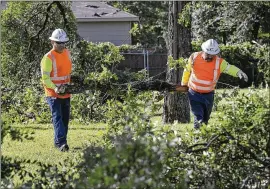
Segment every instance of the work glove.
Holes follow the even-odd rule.
[[[240,79],[244,79],[245,82],[248,82],[248,76],[241,70],[240,69],[237,73],[237,75]]]
[[[181,92],[187,92],[188,90],[188,86],[186,85],[182,85],[178,84],[176,87],[176,91]]]
[[[55,93],[60,94],[64,94],[65,92],[65,86],[63,85],[59,85],[61,86],[58,86],[54,89]]]

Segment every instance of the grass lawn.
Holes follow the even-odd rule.
[[[25,160],[29,159],[33,161],[36,160],[39,162],[57,165],[65,160],[69,158],[77,158],[84,148],[94,143],[97,144],[102,144],[103,140],[102,136],[107,132],[106,127],[104,123],[85,125],[80,124],[71,122],[68,135],[68,143],[70,147],[69,152],[61,152],[54,147],[53,138],[54,133],[52,124],[17,124],[12,126],[15,128],[22,129],[22,131],[26,131],[33,132],[31,140],[24,139],[23,141],[17,141],[11,140],[11,136],[6,136],[3,141],[2,146],[2,155],[5,156]],[[191,123],[189,124],[174,124],[170,125],[173,129],[180,130],[184,132],[193,128]],[[39,166],[30,163],[25,165],[26,170],[31,172],[35,172]],[[161,116],[156,116],[151,119],[155,125],[159,126],[163,125]],[[19,178],[15,177],[14,180],[15,187],[21,184]]]
[[[2,155],[4,156],[26,160],[36,160],[39,162],[55,165],[63,163],[65,159],[70,158],[74,158],[79,155],[87,145],[90,145],[94,143],[98,144],[102,142],[102,136],[106,131],[105,124],[99,123],[100,124],[82,125],[71,123],[69,130],[68,137],[68,143],[70,147],[70,151],[65,153],[61,152],[54,147],[53,138],[53,129],[52,124],[23,124],[13,125],[14,128],[22,129],[25,133],[25,131],[33,132],[31,140],[24,139],[23,141],[17,141],[11,140],[10,136],[6,136],[3,141],[2,146]],[[34,164],[26,164],[25,166],[27,171],[34,172],[38,167]],[[20,184],[15,176],[14,183],[16,187]]]
[[[102,136],[107,132],[106,125],[103,123],[88,124],[90,125],[79,124],[75,122],[71,122],[68,135],[68,143],[70,147],[70,151],[64,153],[59,151],[54,147],[53,138],[54,133],[52,124],[16,124],[11,126],[15,128],[22,129],[22,131],[26,131],[33,132],[32,137],[34,139],[30,140],[25,139],[22,141],[17,141],[11,140],[10,136],[6,136],[3,141],[2,146],[2,155],[4,156],[26,160],[36,160],[40,162],[45,163],[56,165],[62,162],[68,158],[75,158],[82,152],[85,147],[95,143],[97,145],[102,144],[103,140]],[[193,130],[193,116],[191,116],[191,122],[187,124],[178,124],[180,123],[168,124],[167,126],[171,127],[173,130],[177,130],[184,134],[185,133]],[[157,128],[165,125],[162,122],[162,105],[161,108],[156,116],[152,117],[151,120]],[[31,164],[26,165],[26,167],[29,171],[33,172],[37,169],[37,165]],[[210,122],[215,120],[213,117],[210,121]],[[213,116],[217,113],[213,112]],[[15,185],[19,183],[15,181]],[[221,90],[217,91],[221,93]]]
[[[70,151],[66,153],[59,152],[54,146],[53,139],[53,128],[52,124],[22,124],[20,125],[13,125],[14,128],[24,129],[22,130],[25,131],[33,132],[32,136],[34,140],[29,140],[25,139],[22,141],[13,141],[9,136],[5,137],[3,143],[2,147],[2,151],[4,156],[13,157],[17,157],[21,159],[28,159],[41,161],[45,163],[55,164],[79,152],[81,152],[84,147],[85,146],[92,143],[97,143],[101,141],[103,135],[106,131],[105,124],[97,124],[85,125],[71,124],[69,129],[68,138],[68,143],[70,147]]]
[[[9,157],[16,157],[20,159],[28,159],[40,161],[45,163],[54,164],[61,162],[71,156],[76,156],[76,154],[81,152],[87,145],[96,144],[102,143],[102,137],[105,132],[106,134],[106,128],[104,123],[93,124],[87,125],[83,125],[75,124],[71,122],[68,135],[68,143],[70,147],[69,152],[62,153],[54,147],[53,140],[53,128],[52,124],[17,124],[12,126],[15,128],[21,129],[25,131],[33,132],[31,140],[24,139],[23,141],[17,141],[11,140],[11,136],[6,136],[3,141],[2,148],[2,155]],[[192,123],[186,124],[178,124],[176,123],[171,125],[172,129],[179,130],[184,132],[188,130],[192,129]],[[158,126],[163,125],[161,116],[156,116],[152,118],[153,123]]]
[[[46,163],[52,164],[56,164],[64,160],[68,157],[72,156],[76,156],[76,154],[82,152],[83,148],[88,145],[94,143],[101,143],[103,134],[106,132],[106,127],[104,123],[98,123],[87,125],[79,124],[71,121],[68,136],[68,143],[70,147],[70,151],[65,153],[60,152],[54,147],[53,142],[53,129],[52,124],[16,124],[12,126],[15,128],[23,129],[23,132],[27,130],[34,133],[32,136],[33,140],[14,141],[8,136],[5,137],[2,146],[2,155],[10,157],[16,157],[22,159],[26,159],[37,160]],[[191,116],[191,123],[185,124],[181,124],[177,123],[169,125],[172,129],[178,130],[182,132],[186,132],[193,129],[193,116]],[[162,126],[162,106],[157,115],[152,118],[152,122],[157,126]],[[220,92],[223,90],[219,90],[216,92]],[[247,90],[243,91],[247,93]],[[215,113],[213,111],[213,116]]]

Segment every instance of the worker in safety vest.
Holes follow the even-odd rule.
[[[188,94],[191,110],[194,116],[194,128],[196,129],[200,128],[201,124],[203,123],[207,124],[212,110],[214,98],[214,93],[215,87],[217,83],[221,73],[225,73],[238,78],[243,79],[247,82],[248,78],[245,73],[235,66],[231,65],[222,58],[221,59],[218,55],[220,51],[218,44],[214,39],[209,39],[201,45],[202,51],[193,53],[189,58],[188,63],[185,68],[183,73],[181,85],[189,87]]]
[[[64,90],[63,84],[67,84],[70,83],[70,79],[72,64],[70,56],[70,52],[65,47],[65,45],[69,40],[66,33],[63,29],[56,29],[49,38],[53,47],[47,54],[45,54],[41,61],[41,65],[42,81],[45,91],[46,99],[49,106],[52,114],[52,118],[54,129],[54,141],[55,147],[62,151],[68,151],[69,147],[67,143],[67,138],[68,128],[70,113],[70,94],[66,94]]]

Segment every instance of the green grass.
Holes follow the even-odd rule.
[[[33,132],[31,140],[23,139],[22,141],[12,140],[10,136],[6,136],[3,141],[2,148],[2,152],[3,156],[27,160],[27,159],[36,160],[45,163],[58,165],[57,164],[64,161],[65,159],[76,156],[83,151],[83,149],[92,144],[102,144],[103,140],[102,137],[107,131],[104,123],[93,124],[87,125],[80,125],[75,123],[71,123],[69,129],[68,137],[67,139],[70,147],[70,151],[64,153],[60,151],[54,147],[53,138],[54,133],[52,124],[18,124],[11,126],[24,131]],[[180,130],[184,132],[192,129],[192,123],[186,124],[182,124],[176,123],[171,125],[167,124],[163,124],[161,116],[156,116],[152,118],[153,123],[158,127],[167,125],[176,130]],[[36,167],[33,165],[29,165],[29,170],[34,170]]]
[[[45,163],[56,165],[65,160],[69,158],[76,158],[79,154],[83,152],[84,148],[92,144],[98,145],[103,143],[103,139],[102,137],[107,131],[105,123],[98,123],[86,125],[77,123],[73,121],[70,125],[68,136],[68,143],[70,147],[70,151],[65,153],[61,152],[54,147],[53,139],[54,133],[52,124],[18,124],[12,125],[12,127],[20,129],[23,131],[33,132],[32,137],[34,138],[30,140],[25,139],[22,141],[11,140],[11,136],[6,136],[3,141],[2,146],[2,155],[5,156],[25,160],[29,159],[33,161],[36,160],[40,162]],[[193,117],[191,113],[191,122],[186,124],[175,123],[173,124],[163,124],[162,119],[162,105],[157,115],[151,118],[151,120],[154,124],[156,128],[157,127],[167,126],[174,130],[178,130],[182,134],[189,132],[193,130]],[[33,164],[27,164],[26,167],[27,170],[33,172],[37,169],[37,165]],[[214,116],[217,112],[213,112],[210,122],[215,122]],[[15,184],[19,185],[20,183],[15,180]],[[249,90],[241,90],[241,92],[246,92]],[[218,90],[217,92],[222,92],[222,90]]]
[[[25,139],[21,140],[23,141],[12,140],[9,135],[4,138],[2,145],[2,155],[5,156],[22,160],[35,160],[47,164],[57,165],[65,160],[69,158],[77,158],[79,154],[83,152],[84,148],[92,144],[99,145],[97,144],[102,144],[103,140],[102,136],[107,132],[106,128],[104,123],[85,125],[80,124],[71,122],[69,129],[68,138],[68,143],[70,147],[70,151],[65,153],[61,152],[54,147],[53,138],[54,133],[52,124],[16,124],[11,126],[21,130],[24,132],[34,133],[30,135],[33,138],[29,140]],[[162,123],[162,119],[161,116],[156,116],[152,118],[153,123],[158,127],[163,126],[169,126],[173,129],[180,130],[184,132],[188,130],[192,129],[192,123],[188,124],[174,124],[170,125]],[[29,163],[31,164],[25,164],[25,169],[30,172],[34,173],[38,169],[38,165]],[[20,186],[21,182],[19,178],[15,176],[14,181],[15,187]]]
[[[33,136],[33,140],[13,141],[9,136],[5,137],[2,146],[2,155],[10,157],[16,157],[22,159],[26,159],[37,160],[45,163],[56,164],[68,158],[69,157],[74,156],[78,153],[82,152],[85,147],[94,143],[101,143],[103,134],[106,132],[105,124],[103,123],[94,124],[86,125],[71,122],[68,135],[68,143],[70,147],[70,151],[66,153],[59,152],[53,145],[53,129],[52,124],[19,124],[13,125],[13,127],[34,132]],[[163,124],[162,119],[162,105],[157,115],[157,116],[152,117],[151,121],[157,126],[163,126],[167,125],[173,129],[178,130],[182,132],[191,131],[193,128],[193,117],[191,113],[191,122],[187,124],[181,124],[177,123],[169,125],[170,124]],[[246,90],[241,90],[241,92],[247,92],[247,88]],[[217,90],[217,92],[222,92],[222,90]],[[215,113],[213,111],[213,116]]]
[[[66,153],[62,153],[54,147],[53,138],[54,133],[52,124],[28,124],[26,125],[22,124],[20,125],[13,125],[14,128],[23,129],[23,131],[35,132],[31,135],[33,138],[33,140],[29,140],[25,139],[22,141],[10,140],[12,139],[8,136],[4,138],[2,148],[2,152],[4,156],[12,157],[16,157],[20,159],[28,159],[40,161],[51,164],[56,164],[66,159],[71,156],[73,156],[82,151],[85,146],[93,143],[97,143],[101,141],[103,135],[106,131],[105,124],[78,125],[71,124],[69,129],[68,138],[68,143],[70,147],[70,151]]]
[[[162,117],[160,116],[153,116],[151,120],[154,125],[160,127],[164,126],[168,126],[172,128],[174,130],[178,130],[182,132],[189,131],[193,129],[193,125],[192,120],[193,122],[193,116],[191,122],[189,123],[178,123],[176,122],[172,124],[164,124],[162,121]]]
[[[101,144],[102,140],[102,137],[106,131],[105,124],[100,123],[98,124],[82,125],[74,123],[71,123],[69,130],[68,137],[68,143],[70,147],[70,151],[64,153],[60,151],[54,147],[53,138],[54,133],[52,124],[18,124],[11,126],[21,130],[24,132],[28,131],[29,133],[33,132],[31,140],[23,139],[22,141],[12,140],[10,136],[6,136],[3,141],[2,146],[2,155],[5,156],[22,160],[27,160],[29,159],[33,161],[35,160],[47,164],[58,165],[59,163],[63,163],[65,159],[72,158],[76,158],[82,152],[85,147],[95,143],[95,145]],[[36,164],[31,164],[25,164],[26,171],[35,172],[38,167]],[[15,176],[14,181],[15,187],[20,185],[19,179]]]

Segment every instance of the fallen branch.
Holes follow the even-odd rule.
[[[90,83],[86,84],[81,80],[76,78],[77,79],[72,79],[73,84],[67,85],[66,84],[65,89],[66,93],[75,94],[82,93],[88,90],[92,91],[96,90],[100,90],[100,91],[105,93],[109,90],[114,90],[116,89],[120,91],[127,91],[129,87],[133,90],[140,91],[172,91],[185,92],[189,89],[185,86],[182,86],[170,83],[165,81],[159,80],[153,80],[139,81],[121,84],[115,83],[107,83],[105,84],[93,82],[94,83],[88,82]]]
[[[209,141],[209,142],[195,144],[189,147],[188,146],[187,152],[190,153],[198,152],[208,150],[208,149],[215,140],[218,139],[219,135],[216,135],[212,136],[210,140]],[[198,146],[205,146],[205,147],[193,150],[192,149]]]

